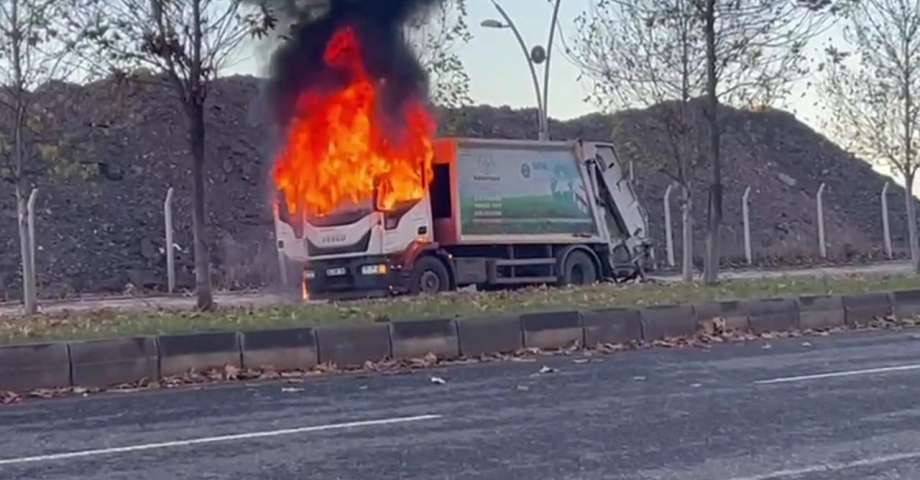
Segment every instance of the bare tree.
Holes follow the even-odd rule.
[[[705,82],[703,67],[705,60],[695,7],[687,0],[639,0],[634,2],[603,2],[592,16],[582,15],[576,19],[576,27],[581,33],[567,50],[567,55],[580,66],[583,74],[593,82],[592,100],[602,108],[627,109],[638,105],[649,109],[650,128],[664,133],[668,143],[662,156],[651,152],[639,157],[671,178],[682,189],[682,273],[685,281],[691,281],[693,276],[692,191],[695,146],[688,134],[692,120],[689,105],[693,98],[701,95]],[[651,24],[657,24],[664,28],[650,28]]]
[[[182,105],[188,121],[188,134],[193,186],[193,229],[197,303],[198,309],[209,310],[214,306],[210,275],[209,253],[206,240],[205,183],[205,135],[204,106],[212,83],[227,65],[242,43],[252,35],[262,36],[275,26],[275,17],[264,7],[247,5],[238,0],[82,0],[79,27],[95,47],[96,60],[126,80],[149,81],[172,90]],[[132,77],[131,73],[143,68],[153,70],[154,76]]]
[[[665,72],[653,71],[669,63],[683,76],[680,60],[686,46],[698,50],[686,52],[685,56],[693,61],[693,73],[688,75],[692,87],[703,86],[702,91],[687,88],[691,96],[701,94],[707,98],[704,110],[709,129],[709,151],[711,163],[706,240],[705,282],[716,283],[720,257],[719,234],[722,217],[722,196],[721,131],[718,118],[719,104],[724,102],[741,106],[768,105],[788,94],[791,83],[807,74],[804,49],[808,41],[823,30],[827,18],[822,11],[828,0],[732,0],[639,0],[637,7],[628,6],[626,0],[597,0],[591,11],[583,16],[575,57],[595,86],[613,82],[605,73],[605,63],[620,55],[618,43],[651,45],[639,49],[643,56],[656,57],[653,62],[625,63],[622,67],[637,69],[632,75],[647,83],[667,84]],[[661,92],[669,91],[670,99],[687,105],[682,91],[658,87]],[[705,67],[705,81],[700,85],[697,67]],[[644,23],[635,23],[634,14],[645,15]],[[630,28],[622,27],[621,23],[635,26]],[[671,84],[675,72],[669,72]]]
[[[468,15],[467,0],[444,0],[436,4],[431,10],[427,10],[412,18],[406,28],[406,37],[414,48],[423,67],[429,74],[431,86],[430,96],[433,102],[439,106],[454,108],[467,105],[471,102],[469,91],[469,78],[457,52],[460,46],[469,42],[472,37],[466,21]]]
[[[706,90],[708,119],[710,132],[711,170],[706,240],[705,283],[712,284],[717,281],[720,257],[720,232],[723,196],[721,153],[721,130],[718,117],[718,107],[721,100],[736,103],[767,105],[788,95],[791,84],[807,75],[805,48],[808,42],[822,31],[831,15],[825,15],[831,0],[739,0],[733,1],[703,0],[698,2],[703,19],[706,50],[707,85]]]
[[[38,138],[44,119],[34,103],[35,88],[52,81],[66,79],[73,70],[70,60],[75,50],[75,42],[66,36],[63,21],[66,17],[67,5],[61,0],[11,0],[0,3],[0,89],[0,112],[7,130],[0,135],[0,178],[14,186],[17,204],[18,230],[22,263],[23,291],[25,310],[29,316],[37,311],[37,286],[33,254],[30,247],[33,241],[28,227],[27,202],[35,178],[49,170],[47,161],[57,160],[57,148],[53,145],[41,145]],[[54,170],[61,166],[49,165]]]
[[[843,29],[843,47],[828,47],[828,58],[822,84],[824,101],[834,121],[828,123],[829,129],[853,151],[862,156],[888,166],[902,176],[908,225],[911,258],[916,270],[920,274],[920,250],[918,246],[916,213],[913,186],[919,163],[916,151],[920,135],[920,104],[916,100],[920,87],[920,3],[909,0],[865,0],[855,3],[848,12]]]

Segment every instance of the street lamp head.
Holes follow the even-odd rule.
[[[506,28],[507,25],[497,20],[493,19],[487,19],[482,21],[480,25],[485,28],[492,28],[499,29]]]
[[[530,60],[534,63],[538,65],[544,62],[547,56],[545,48],[540,45],[535,45],[532,49],[530,53]]]

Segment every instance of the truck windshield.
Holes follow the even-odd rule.
[[[321,227],[340,226],[355,223],[374,211],[372,202],[369,198],[368,200],[358,203],[347,201],[331,212],[324,215],[308,215],[307,221],[314,226]]]

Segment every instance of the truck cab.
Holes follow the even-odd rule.
[[[281,256],[303,267],[303,279],[307,291],[314,297],[334,294],[338,297],[345,296],[350,292],[360,292],[360,296],[378,296],[391,293],[392,275],[399,275],[399,262],[410,244],[429,244],[432,240],[432,219],[427,195],[422,199],[397,205],[388,212],[374,208],[375,202],[372,198],[358,204],[348,203],[325,215],[312,217],[304,214],[291,216],[283,201],[279,201],[276,222],[276,236]]]

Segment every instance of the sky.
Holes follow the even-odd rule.
[[[457,49],[471,80],[471,92],[474,103],[483,103],[497,106],[534,107],[536,97],[524,55],[511,30],[483,28],[479,24],[486,19],[502,19],[489,0],[467,0],[469,9],[468,22],[474,38],[468,43]],[[595,106],[584,101],[589,87],[577,80],[579,69],[571,63],[562,52],[562,43],[557,32],[550,69],[549,114],[553,118],[568,119],[597,111]],[[546,45],[553,6],[546,0],[498,0],[514,21],[528,45]],[[562,0],[558,19],[564,36],[571,41],[575,33],[575,18],[598,0]],[[232,73],[258,74],[265,64],[258,55],[248,54],[233,66]],[[783,106],[794,110],[816,126],[817,111],[810,105],[814,101],[799,98]],[[803,85],[796,89],[799,95],[807,90]],[[538,69],[538,75],[542,81],[543,71]]]

